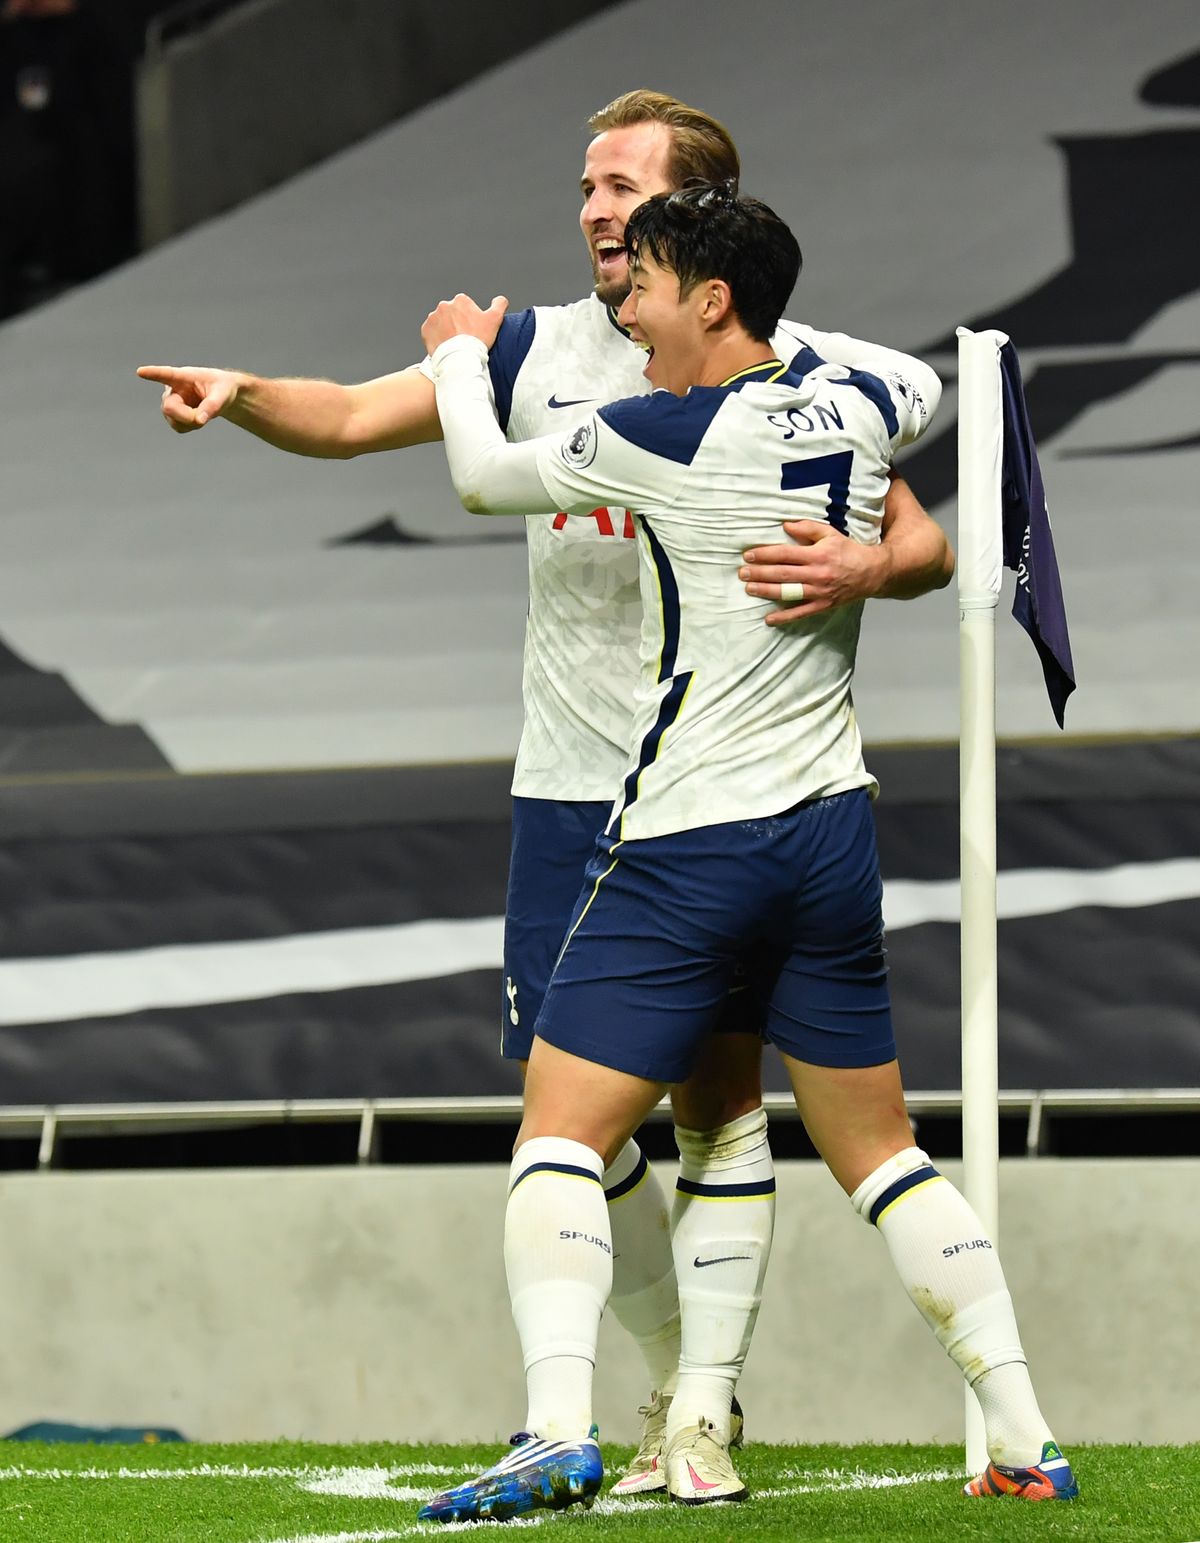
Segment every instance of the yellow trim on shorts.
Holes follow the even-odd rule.
[[[555,962],[555,969],[568,945],[589,911],[595,899],[601,883],[612,873],[620,859],[615,857],[610,865],[596,880],[592,893],[582,911],[566,937]],[[614,852],[624,843],[619,841],[609,851]]]

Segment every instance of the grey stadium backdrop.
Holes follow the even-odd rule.
[[[795,223],[807,263],[790,315],[925,354],[948,382],[940,422],[905,467],[919,495],[953,529],[955,324],[1003,326],[1021,349],[1048,484],[1080,684],[1058,737],[1027,640],[1001,615],[999,732],[1013,742],[1001,752],[1002,1083],[1017,1088],[1200,1086],[1196,951],[1200,914],[1196,487],[1200,479],[1200,284],[1192,226],[1200,149],[1200,32],[1193,0],[1095,10],[1083,0],[935,0],[915,10],[875,0],[842,7],[684,0],[617,5],[256,201],[4,328],[0,407],[0,736],[5,924],[0,976],[0,1068],[4,1103],[487,1093],[514,1086],[493,1055],[507,820],[504,765],[517,744],[525,563],[520,531],[474,522],[456,506],[437,447],[337,465],[284,457],[222,426],[182,441],[168,435],[132,369],[142,359],[217,361],[272,372],[366,379],[419,356],[418,320],[447,291],[506,292],[516,306],[578,297],[588,274],[574,219],[586,114],[632,84],[653,84],[713,110],[736,130],[746,182]],[[956,614],[952,591],[917,604],[870,607],[855,695],[884,789],[879,808],[901,1040],[910,1087],[958,1086],[955,873]],[[1031,873],[1064,869],[1052,892]]]

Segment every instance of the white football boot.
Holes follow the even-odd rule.
[[[671,1400],[656,1390],[651,1393],[650,1404],[638,1408],[643,1420],[641,1440],[636,1454],[609,1491],[614,1495],[629,1496],[665,1493],[667,1484],[663,1461],[663,1452],[668,1411]]]
[[[701,1417],[693,1428],[680,1432],[666,1448],[662,1465],[665,1469],[667,1490],[672,1501],[687,1505],[700,1505],[718,1502],[739,1502],[748,1498],[748,1491],[734,1469],[729,1453],[715,1425]]]
[[[612,1487],[611,1493],[627,1496],[662,1494],[668,1489],[663,1457],[667,1419],[671,1398],[654,1389],[649,1404],[638,1409],[643,1419],[641,1442],[636,1454]],[[744,1417],[738,1401],[734,1397],[730,1420],[730,1449],[741,1447],[743,1443]]]

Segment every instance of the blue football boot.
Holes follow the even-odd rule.
[[[563,1510],[578,1502],[589,1508],[601,1487],[604,1473],[594,1425],[588,1438],[576,1440],[544,1440],[524,1431],[510,1438],[511,1452],[472,1481],[436,1496],[418,1511],[418,1520],[447,1523],[480,1520],[506,1521],[539,1510]]]

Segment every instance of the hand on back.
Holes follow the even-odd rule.
[[[800,620],[876,594],[881,561],[881,548],[862,545],[819,521],[786,521],[783,528],[790,540],[745,551],[739,574],[749,595],[774,602],[782,608],[768,613],[765,619],[771,626]]]

